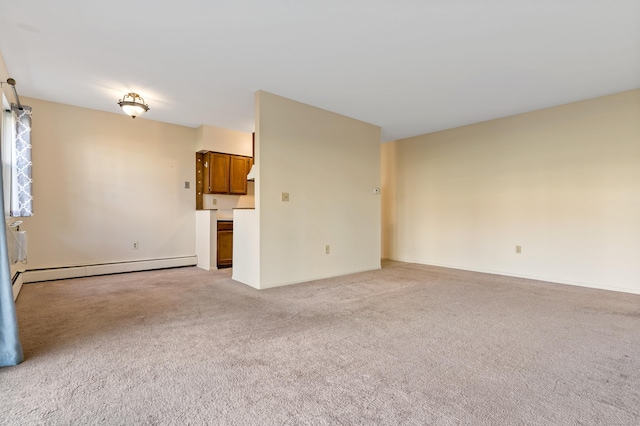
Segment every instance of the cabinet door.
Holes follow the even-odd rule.
[[[209,184],[209,193],[228,194],[229,192],[229,182],[230,160],[230,155],[217,153],[208,153],[209,159],[209,171],[210,175]]]
[[[218,222],[217,239],[217,267],[220,268],[232,266],[233,242],[233,222]]]
[[[242,195],[247,194],[247,178],[250,168],[250,157],[231,156],[230,161],[231,165],[230,170],[230,188],[229,192],[232,194]]]

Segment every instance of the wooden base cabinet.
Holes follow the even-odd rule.
[[[219,221],[217,224],[217,267],[219,268],[232,267],[233,242],[233,221]]]

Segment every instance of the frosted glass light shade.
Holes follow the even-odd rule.
[[[148,105],[144,103],[144,99],[135,93],[128,93],[118,103],[125,113],[133,118],[139,117],[149,110]]]
[[[134,118],[135,118],[142,115],[146,112],[146,109],[139,105],[135,104],[131,104],[127,103],[122,105],[121,106],[124,112],[128,115]]]

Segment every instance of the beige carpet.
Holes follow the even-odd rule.
[[[24,285],[17,306],[26,361],[19,366],[0,369],[0,424],[198,425],[202,424],[267,425],[435,424],[512,425],[640,425],[640,296],[394,262],[382,270],[258,292],[230,279],[230,270],[210,272],[189,268],[106,276]]]

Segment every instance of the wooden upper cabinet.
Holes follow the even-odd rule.
[[[214,194],[224,194],[245,195],[247,192],[247,176],[251,166],[251,157],[246,157],[214,152],[207,152],[201,155],[204,163],[202,172],[203,182],[203,193]]]
[[[229,193],[232,194],[242,195],[247,194],[247,178],[251,165],[251,160],[249,157],[231,156],[230,161],[230,186]]]
[[[227,194],[229,193],[230,161],[231,156],[227,154],[213,153],[209,153],[210,161],[210,193]]]

